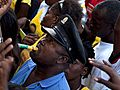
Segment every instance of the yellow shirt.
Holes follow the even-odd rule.
[[[12,0],[11,7],[14,11],[15,9],[16,1],[18,0]],[[22,0],[21,4],[22,3],[27,3],[30,7],[31,5],[31,0]]]

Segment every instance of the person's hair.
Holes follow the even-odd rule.
[[[93,65],[90,64],[88,60],[88,58],[94,58],[95,54],[91,44],[89,41],[83,41],[83,45],[85,49],[86,55],[86,61],[87,61],[85,65],[86,68],[87,66],[88,70],[88,71],[86,75],[84,76],[83,77],[83,78],[87,78],[88,76],[91,72]]]
[[[103,19],[105,23],[111,24],[113,27],[115,23],[118,16],[120,12],[120,1],[116,0],[108,0],[103,2],[102,2],[95,7],[93,11],[93,12],[97,10],[101,10],[101,12],[104,8],[106,10],[104,14],[103,13],[103,18],[105,19]]]
[[[61,16],[67,14],[71,16],[75,23],[78,29],[79,24],[80,24],[83,13],[82,14],[82,9],[79,3],[77,2],[79,1],[73,0],[65,0],[62,2],[58,2],[51,6],[51,10],[55,11],[55,13],[54,14],[58,16]]]
[[[17,19],[15,13],[11,10],[10,10],[2,17],[0,23],[1,21],[1,24],[2,36],[5,41],[7,38],[12,38],[13,42],[14,45],[16,43],[16,39],[18,31],[18,26]]]

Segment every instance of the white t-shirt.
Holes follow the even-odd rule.
[[[93,77],[97,76],[95,77],[100,77],[106,80],[110,79],[109,78],[109,76],[104,72],[97,68],[93,67],[92,72],[91,70],[91,75],[89,75],[89,77],[83,81],[83,85],[84,84],[90,88],[90,90],[111,90],[104,85],[99,83],[98,83],[93,80]],[[113,50],[113,44],[108,43],[104,42],[101,41],[96,47],[95,45],[94,51],[95,49],[94,53],[95,51],[95,60],[100,61],[98,62],[102,62],[104,60],[108,62],[108,60]]]
[[[117,62],[113,64],[112,63],[112,67],[118,74],[120,77],[120,57]]]
[[[41,3],[39,8],[38,11],[38,12],[42,9],[44,8],[44,12],[42,14],[40,18],[40,21],[42,21],[47,12],[49,7],[45,2],[45,1],[45,0],[41,2],[43,3]]]

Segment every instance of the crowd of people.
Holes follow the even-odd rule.
[[[0,3],[0,90],[120,90],[120,0],[87,0],[83,1],[81,0],[1,0]],[[86,21],[82,22],[83,18],[87,19]],[[84,4],[79,3],[80,1],[84,2]],[[86,13],[82,12],[86,9]],[[99,40],[96,39],[99,38]]]

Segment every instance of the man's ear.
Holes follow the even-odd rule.
[[[82,72],[81,75],[84,76],[88,73],[88,67],[84,67]]]
[[[59,17],[57,16],[56,15],[53,19],[53,21],[51,25],[51,27],[55,26],[58,21],[59,21]]]
[[[59,21],[59,17],[57,16],[55,16],[53,20],[54,25],[55,24]]]
[[[69,60],[68,56],[60,56],[57,61],[58,64],[65,63],[67,63],[68,59]]]

